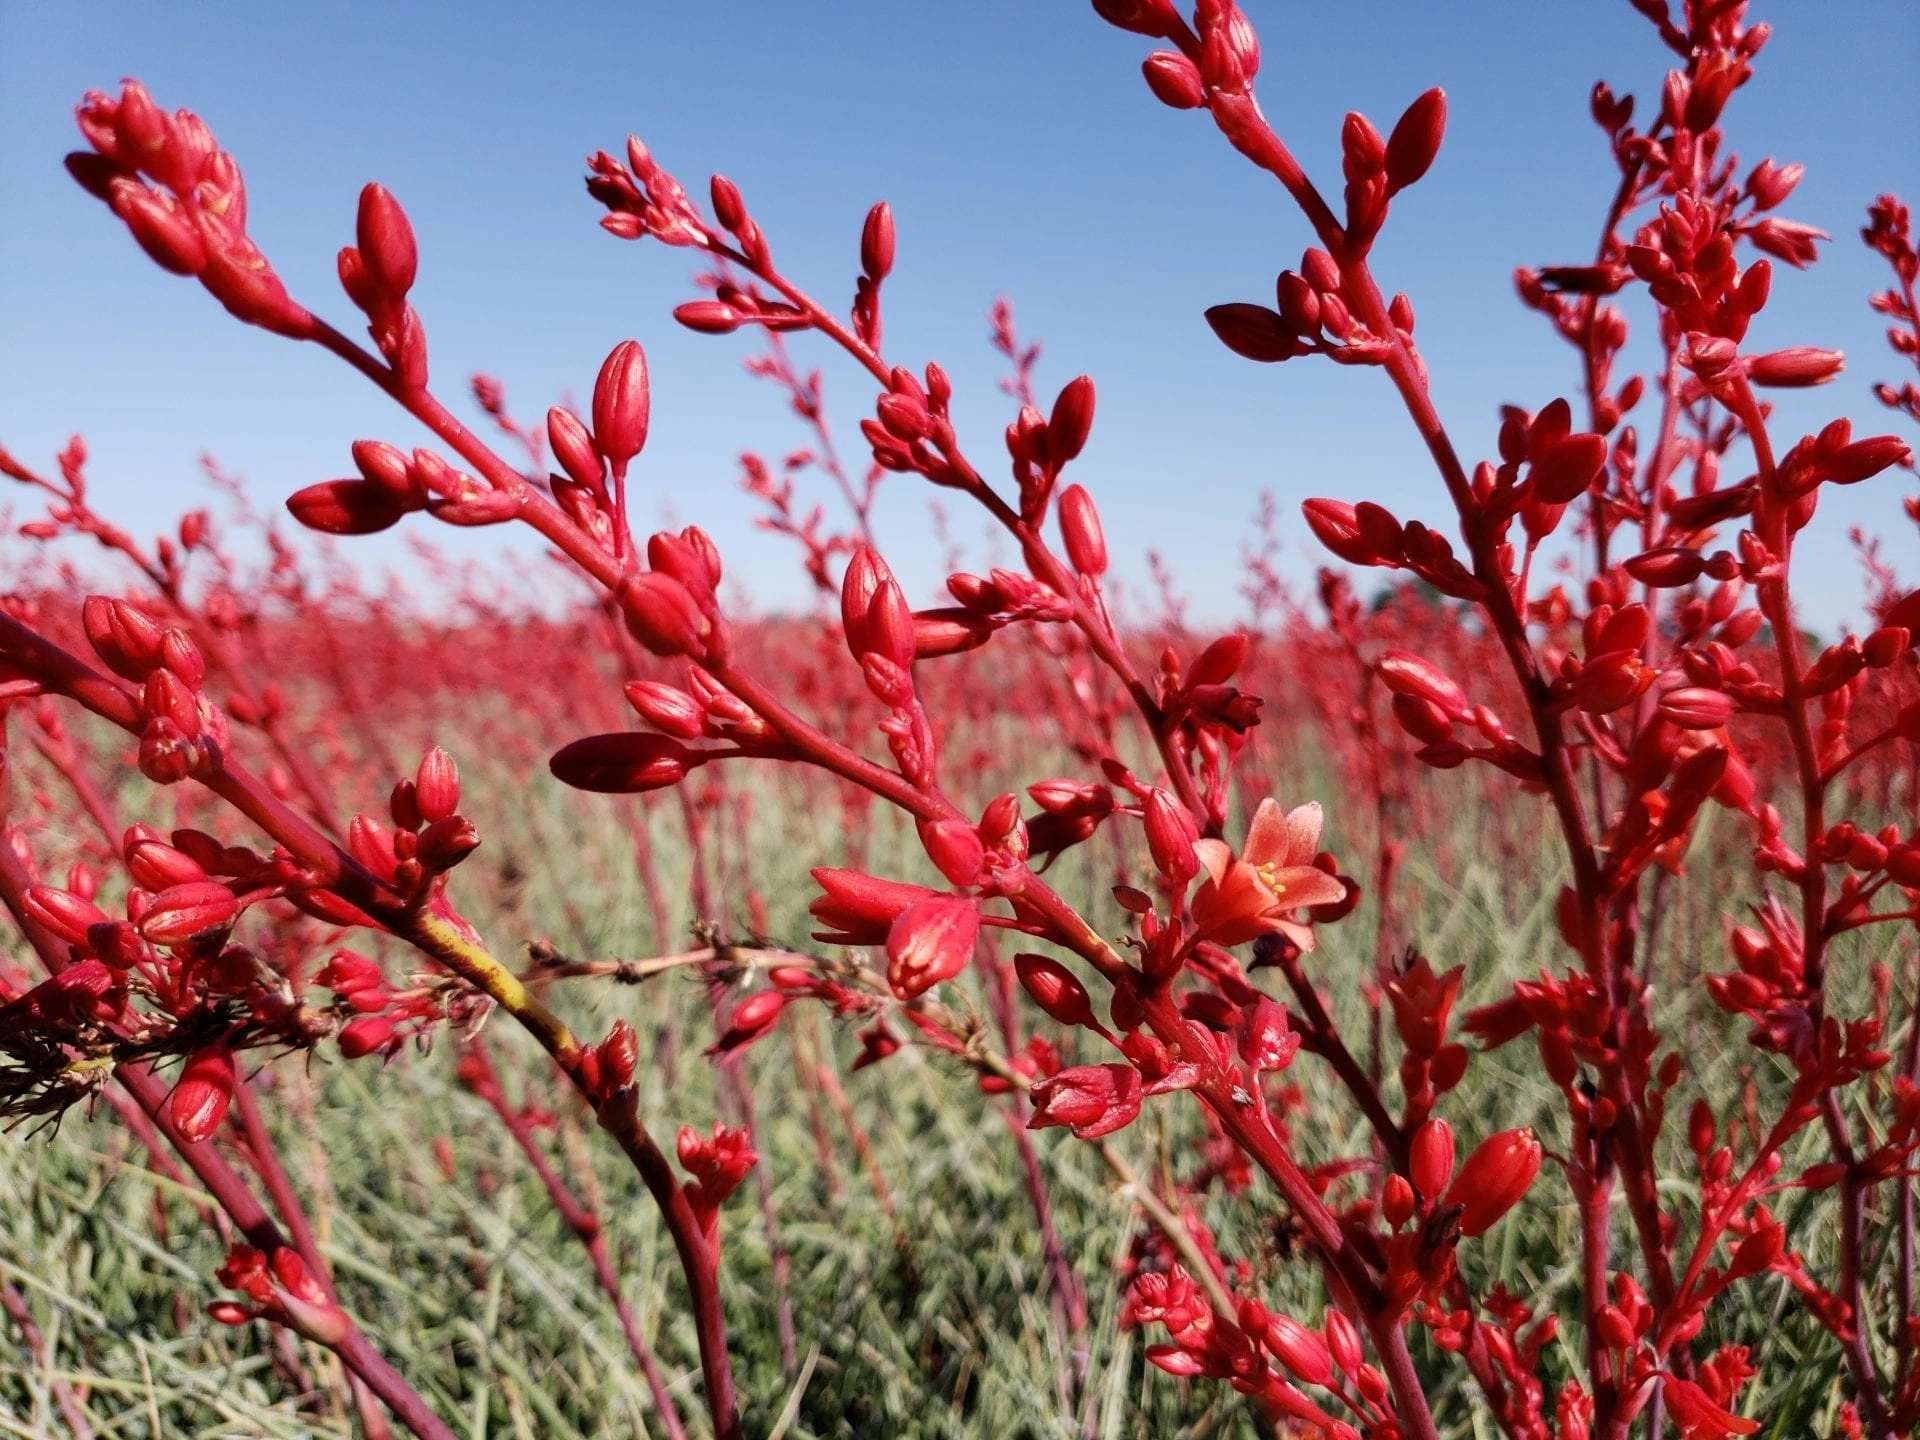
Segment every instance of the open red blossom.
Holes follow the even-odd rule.
[[[1323,819],[1319,804],[1307,804],[1285,813],[1270,797],[1258,806],[1241,853],[1237,858],[1223,841],[1202,839],[1194,847],[1208,875],[1192,899],[1192,913],[1202,938],[1224,946],[1243,944],[1266,932],[1281,931],[1305,951],[1315,948],[1312,927],[1290,917],[1303,908],[1339,902],[1347,895],[1342,881],[1314,865]]]

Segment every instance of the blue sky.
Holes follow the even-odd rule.
[[[234,323],[194,284],[162,274],[61,170],[79,94],[138,74],[163,105],[197,108],[248,174],[252,231],[299,299],[349,329],[356,318],[332,276],[364,180],[385,181],[411,212],[423,255],[417,291],[443,395],[476,369],[501,376],[518,413],[589,391],[601,356],[629,335],[648,347],[655,389],[653,437],[637,471],[639,516],[705,524],[762,605],[793,604],[806,592],[792,551],[748,528],[755,509],[737,490],[739,451],[780,455],[804,438],[773,390],[741,373],[749,341],[690,336],[668,317],[692,293],[688,252],[618,242],[600,232],[579,180],[583,154],[637,131],[692,190],[717,169],[739,183],[787,272],[831,302],[850,296],[861,217],[879,197],[896,207],[901,259],[887,289],[888,349],[897,360],[946,364],[971,454],[999,468],[1008,411],[984,318],[995,295],[1013,298],[1023,330],[1044,343],[1043,394],[1084,370],[1099,382],[1099,419],[1076,475],[1100,500],[1118,572],[1139,581],[1157,547],[1207,619],[1236,613],[1239,552],[1261,489],[1280,496],[1295,575],[1312,574],[1299,500],[1322,494],[1383,500],[1404,517],[1447,523],[1444,496],[1380,374],[1305,362],[1255,367],[1222,350],[1199,318],[1209,303],[1270,299],[1273,274],[1297,260],[1308,233],[1276,188],[1234,155],[1205,121],[1154,103],[1137,74],[1144,43],[1100,24],[1081,0],[740,0],[732,6],[624,5],[36,5],[0,0],[0,443],[42,462],[76,429],[88,437],[101,507],[146,532],[203,500],[202,451],[248,476],[260,501],[349,471],[347,446],[361,435],[417,444],[423,435],[378,394],[321,352]],[[1323,186],[1336,189],[1340,117],[1360,108],[1384,127],[1428,84],[1450,91],[1451,131],[1433,174],[1398,203],[1376,263],[1385,284],[1411,293],[1442,409],[1464,452],[1489,454],[1498,403],[1541,404],[1575,384],[1574,356],[1512,298],[1511,268],[1589,256],[1612,175],[1585,99],[1597,77],[1652,103],[1670,57],[1623,0],[1542,5],[1478,0],[1252,4],[1264,40],[1263,105]],[[1836,345],[1851,361],[1837,383],[1781,404],[1792,435],[1846,412],[1868,431],[1893,428],[1866,385],[1899,372],[1864,301],[1885,275],[1856,239],[1866,203],[1889,187],[1920,201],[1915,88],[1920,16],[1909,0],[1782,0],[1756,6],[1776,35],[1728,118],[1742,160],[1803,160],[1810,173],[1784,212],[1837,237],[1813,271],[1780,273],[1756,343]],[[1895,480],[1829,498],[1815,550],[1832,583],[1810,588],[1810,621],[1846,619],[1861,595],[1845,528],[1882,530],[1913,555]],[[879,535],[918,598],[940,581],[922,487],[894,479],[879,504]],[[829,403],[852,452],[873,391],[849,365],[803,341],[801,358],[826,366]],[[505,540],[412,521],[417,529],[484,564]],[[355,558],[405,567],[409,551],[391,535],[353,545]],[[954,527],[976,565],[989,557],[980,521],[962,514]]]

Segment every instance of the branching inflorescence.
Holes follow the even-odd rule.
[[[456,871],[480,843],[452,756],[436,747],[401,779],[382,736],[363,746],[393,789],[382,808],[341,808],[235,604],[236,572],[200,514],[152,555],[89,508],[78,445],[49,480],[7,456],[2,468],[49,498],[33,539],[89,535],[139,570],[144,598],[89,596],[75,626],[22,599],[0,616],[0,696],[23,713],[127,881],[112,914],[94,872],[42,883],[17,824],[0,850],[0,893],[47,972],[0,1008],[0,1108],[40,1116],[107,1089],[175,1146],[239,1233],[215,1319],[269,1321],[335,1353],[359,1386],[419,1436],[452,1434],[343,1310],[255,1113],[246,1066],[317,1047],[382,1058],[447,1029],[466,1046],[459,1077],[507,1126],[615,1307],[668,1434],[689,1430],[623,1295],[592,1201],[543,1157],[540,1105],[510,1100],[478,1034],[497,1011],[532,1036],[654,1197],[686,1282],[711,1433],[742,1434],[719,1291],[720,1209],[757,1163],[747,1092],[722,1087],[723,1122],[661,1146],[639,1115],[650,1066],[630,1025],[585,1041],[541,997],[555,979],[696,969],[710,981],[722,1066],[816,1002],[860,1025],[861,1068],[919,1042],[974,1073],[1014,1123],[1064,1340],[1085,1332],[1088,1308],[1052,1227],[1044,1166],[1025,1130],[1061,1127],[1094,1146],[1143,1213],[1124,1318],[1154,1331],[1153,1365],[1230,1384],[1278,1434],[1435,1440],[1471,1406],[1514,1440],[1743,1435],[1755,1336],[1707,1343],[1729,1288],[1782,1276],[1824,1328],[1846,1370],[1838,1433],[1888,1440],[1920,1424],[1911,1171],[1920,1136],[1920,1026],[1891,1054],[1893,980],[1855,984],[1860,931],[1920,920],[1920,837],[1913,829],[1920,597],[1884,585],[1870,631],[1819,647],[1795,623],[1794,552],[1823,492],[1911,462],[1896,436],[1778,436],[1764,392],[1832,381],[1837,352],[1746,347],[1778,262],[1803,269],[1826,236],[1780,215],[1800,167],[1736,162],[1721,123],[1768,38],[1741,0],[1632,0],[1678,59],[1649,114],[1598,85],[1591,107],[1620,173],[1592,260],[1519,271],[1519,297],[1578,352],[1578,389],[1501,415],[1487,460],[1469,460],[1436,410],[1408,296],[1388,294],[1371,267],[1374,242],[1441,151],[1446,97],[1422,94],[1388,132],[1348,115],[1338,196],[1316,187],[1255,101],[1260,45],[1247,15],[1223,0],[1094,0],[1104,21],[1162,44],[1143,64],[1154,97],[1202,115],[1297,204],[1313,242],[1267,304],[1221,303],[1205,318],[1238,356],[1379,370],[1431,454],[1452,518],[1404,521],[1370,500],[1307,499],[1306,525],[1347,566],[1408,572],[1441,599],[1365,610],[1342,575],[1323,576],[1325,680],[1267,665],[1265,702],[1249,688],[1259,636],[1132,633],[1117,622],[1097,501],[1075,477],[1097,408],[1086,376],[1033,403],[1034,350],[994,320],[1014,375],[1004,477],[955,430],[948,373],[889,353],[881,317],[897,239],[885,203],[866,216],[852,304],[842,315],[785,274],[738,188],[716,176],[702,208],[638,140],[590,158],[587,186],[609,233],[697,251],[703,292],[674,313],[699,333],[765,332],[755,371],[784,388],[811,441],[777,467],[748,456],[746,482],[839,608],[796,647],[766,644],[722,599],[720,549],[698,528],[634,536],[627,484],[649,433],[648,362],[633,340],[605,358],[587,411],[515,423],[492,381],[475,392],[527,469],[464,425],[430,385],[426,324],[408,301],[421,259],[400,203],[369,184],[338,270],[371,349],[296,302],[250,239],[240,169],[191,112],[163,113],[138,84],[84,101],[72,171],[164,269],[196,278],[238,319],[333,352],[433,432],[439,450],[356,441],[353,476],[307,486],[286,503],[309,530],[352,537],[420,515],[458,526],[529,524],[596,593],[606,665],[584,684],[623,697],[643,726],[568,737],[548,763],[569,787],[618,796],[680,788],[703,915],[725,907],[694,775],[752,759],[904,818],[931,868],[886,860],[858,838],[814,872],[818,954],[707,930],[698,950],[645,962],[564,961],[516,976],[462,912]],[[1403,911],[1380,904],[1366,1039],[1343,1036],[1315,935],[1359,907],[1362,887],[1323,846],[1319,804],[1284,805],[1237,769],[1288,710],[1318,704],[1357,759],[1339,803],[1372,814],[1372,882],[1384,896],[1420,816],[1409,767],[1488,766],[1490,796],[1517,786],[1559,837],[1568,881],[1550,905],[1565,961],[1456,1018],[1464,972],[1411,951]],[[1707,807],[1727,810],[1750,834],[1755,907],[1700,983],[1784,1081],[1741,1114],[1701,1093],[1685,1043],[1661,1029],[1647,959]],[[1055,714],[1083,771],[1019,776],[1027,794],[973,795],[969,711],[940,662],[1024,642],[1064,676]],[[1018,561],[945,579],[949,603],[918,610],[873,544],[870,514],[883,473],[914,476],[985,512]],[[1563,1314],[1483,1278],[1482,1239],[1531,1193],[1544,1164],[1561,1174],[1578,1216],[1578,1302]],[[1447,1101],[1482,1053],[1527,1039],[1565,1108],[1550,1137],[1523,1127],[1485,1135],[1460,1159]],[[1201,1217],[1211,1191],[1278,1212],[1320,1270],[1325,1312],[1312,1319],[1275,1310]],[[148,781],[208,791],[205,828],[121,826],[52,701],[124,730]],[[1112,1138],[1173,1092],[1189,1092],[1210,1140],[1198,1177],[1143,1181]],[[787,348],[825,342],[877,387],[860,475],[835,450],[821,383]],[[1302,1050],[1325,1065],[1372,1134],[1364,1154],[1325,1160],[1286,1076]],[[1897,282],[1874,302],[1914,358],[1916,255],[1904,206],[1882,197],[1865,234]],[[1096,908],[1051,880],[1060,857],[1106,845],[1117,879]],[[1621,376],[1630,297],[1653,314],[1657,368]],[[805,471],[828,479],[850,512],[843,534],[794,500]],[[1782,1217],[1826,1196],[1838,1238],[1815,1246]],[[1535,559],[1573,540],[1585,583],[1542,580]],[[235,1129],[278,1225],[215,1143]],[[1869,1305],[1876,1265],[1897,1267],[1891,1312]],[[1566,1320],[1578,1327],[1578,1367],[1548,1360]],[[267,771],[243,763],[242,730],[262,736]],[[1912,384],[1878,397],[1920,420]],[[816,1100],[845,1111],[825,1063]]]

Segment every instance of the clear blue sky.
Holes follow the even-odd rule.
[[[1144,579],[1144,550],[1159,547],[1206,619],[1235,614],[1241,538],[1263,487],[1281,497],[1298,576],[1312,573],[1298,501],[1318,494],[1381,498],[1405,517],[1447,522],[1443,495],[1379,374],[1308,363],[1255,367],[1224,352],[1199,318],[1209,303],[1264,298],[1307,239],[1303,222],[1201,119],[1161,108],[1140,83],[1141,41],[1100,24],[1081,0],[747,0],[725,7],[684,5],[40,4],[0,1],[0,441],[40,462],[77,429],[90,439],[100,502],[144,531],[200,501],[202,450],[248,476],[262,501],[346,472],[353,438],[421,439],[409,421],[327,355],[234,323],[195,284],[162,274],[61,170],[79,94],[138,74],[163,105],[197,108],[247,172],[253,232],[299,298],[349,329],[356,318],[332,277],[363,180],[384,180],[411,211],[423,256],[418,290],[441,391],[478,368],[501,376],[519,413],[589,390],[601,356],[628,335],[648,346],[655,388],[653,437],[638,473],[642,521],[663,513],[708,525],[763,604],[790,604],[805,592],[791,551],[747,528],[754,509],[735,488],[741,449],[779,455],[803,438],[772,390],[740,372],[749,341],[686,335],[668,314],[690,291],[688,253],[606,237],[580,185],[582,155],[637,131],[692,190],[718,169],[739,183],[787,271],[835,303],[850,295],[861,216],[883,196],[898,214],[901,259],[888,289],[888,347],[898,359],[947,365],[972,454],[998,465],[1007,413],[983,317],[996,294],[1014,299],[1023,329],[1044,342],[1043,391],[1085,370],[1099,381],[1099,421],[1076,474],[1099,498],[1121,574]],[[1585,96],[1598,77],[1652,105],[1670,57],[1624,1],[1369,0],[1316,5],[1250,2],[1265,43],[1262,101],[1312,171],[1334,187],[1339,119],[1357,107],[1385,127],[1428,84],[1450,91],[1452,126],[1436,170],[1397,205],[1376,268],[1413,297],[1442,408],[1463,450],[1490,453],[1496,404],[1540,404],[1575,384],[1573,356],[1512,298],[1511,268],[1587,257],[1612,178]],[[1754,6],[1776,35],[1729,117],[1741,157],[1805,161],[1809,177],[1784,211],[1837,237],[1811,273],[1781,272],[1757,341],[1840,346],[1852,362],[1839,382],[1781,406],[1793,434],[1845,412],[1872,431],[1892,427],[1865,387],[1898,372],[1864,301],[1885,275],[1856,239],[1866,203],[1889,187],[1920,201],[1915,74],[1920,14],[1910,0],[1779,0]],[[1849,614],[1861,591],[1843,536],[1850,522],[1887,532],[1912,556],[1895,484],[1859,487],[1828,502],[1818,554],[1835,569],[1808,618],[1829,625]],[[938,583],[922,488],[894,479],[878,513],[882,540],[923,597]],[[873,392],[849,366],[803,342],[828,370],[828,399],[848,440]],[[404,566],[406,547],[387,536],[350,553]],[[409,523],[478,557],[497,541]],[[987,557],[979,521],[958,526],[976,564]]]

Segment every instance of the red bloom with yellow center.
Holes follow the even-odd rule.
[[[1347,888],[1339,879],[1314,865],[1323,821],[1321,806],[1313,802],[1284,813],[1271,798],[1262,801],[1255,813],[1241,854],[1237,858],[1224,842],[1205,838],[1195,843],[1195,851],[1208,875],[1192,899],[1192,913],[1202,938],[1224,946],[1243,944],[1270,930],[1284,933],[1305,951],[1315,948],[1311,926],[1290,917],[1304,908],[1344,900]]]

